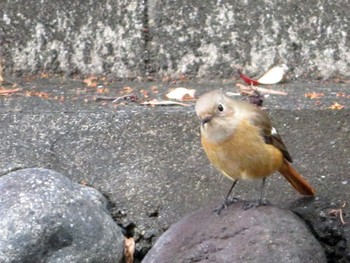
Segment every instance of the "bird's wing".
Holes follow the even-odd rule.
[[[261,132],[261,134],[265,142],[265,143],[270,144],[279,149],[282,153],[284,157],[287,161],[292,162],[292,158],[280,135],[278,134],[277,130],[273,127],[269,118],[266,112],[256,108],[255,112],[254,110],[254,114],[251,118],[251,121],[253,125],[260,128]]]

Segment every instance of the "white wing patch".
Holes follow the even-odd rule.
[[[273,127],[272,126],[271,133],[273,135],[278,135],[278,134],[277,130]]]

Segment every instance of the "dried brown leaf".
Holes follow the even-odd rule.
[[[306,98],[313,99],[318,99],[324,96],[324,93],[309,92],[304,95]]]
[[[133,88],[129,86],[124,86],[126,87],[123,87],[121,92],[124,94],[127,93],[132,93],[133,92]]]
[[[9,95],[20,91],[22,90],[20,88],[12,89],[5,89],[0,87],[0,95],[3,96]]]
[[[345,225],[346,223],[343,218],[343,213],[342,209],[331,209],[328,211],[329,215],[338,217],[339,215],[339,218],[342,224]]]
[[[343,92],[340,92],[336,94],[337,97],[350,98],[350,95],[347,95],[347,94]]]
[[[173,101],[166,101],[168,100],[159,101],[156,99],[152,99],[154,100],[142,102],[141,105],[158,106],[191,106],[189,105],[184,103]]]
[[[162,82],[170,82],[171,81],[171,77],[169,75],[165,75],[162,79]]]
[[[3,75],[3,70],[1,60],[0,63],[0,82],[1,84],[4,80]]]
[[[154,86],[156,85],[150,87],[152,92],[152,93],[157,94],[158,94],[158,86]]]
[[[96,90],[98,94],[105,94],[110,92],[110,90],[109,89],[105,87],[100,87],[102,88],[97,88],[97,90]]]
[[[93,87],[93,88],[97,87],[98,81],[99,80],[95,77],[93,76],[89,76],[91,77],[88,77],[82,81],[89,87]]]
[[[265,94],[283,95],[286,95],[289,94],[283,91],[276,90],[264,88],[253,86],[246,86],[242,84],[238,83],[235,85],[239,88],[242,95],[251,95],[257,92]]]
[[[49,74],[47,72],[43,72],[40,74],[40,78],[45,79],[49,78]]]
[[[124,250],[125,262],[128,263],[133,263],[134,261],[135,243],[134,239],[132,237],[130,238],[125,238],[124,246]]]
[[[143,96],[144,98],[148,98],[149,97],[148,92],[149,91],[145,90],[141,89],[140,92]]]
[[[84,179],[79,182],[79,183],[84,186],[88,186],[89,184],[87,180]]]
[[[336,110],[340,110],[344,108],[344,106],[336,102],[332,104],[329,108],[329,109]]]
[[[35,91],[28,91],[24,93],[26,94],[25,95],[28,97],[39,97],[44,99],[48,99],[49,97],[49,93],[45,92]]]
[[[166,95],[167,98],[170,99],[174,99],[179,101],[190,100],[194,99],[195,98],[195,94],[196,90],[194,89],[189,89],[181,87],[179,87],[172,90],[168,93]]]

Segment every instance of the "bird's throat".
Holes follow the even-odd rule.
[[[207,124],[201,126],[201,135],[205,137],[206,139],[212,143],[219,143],[226,140],[231,136],[232,136],[234,132],[234,128],[228,126],[216,125],[212,123],[205,123]]]

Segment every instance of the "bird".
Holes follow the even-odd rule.
[[[229,204],[229,197],[238,180],[262,179],[260,198],[257,205],[263,204],[263,199],[266,177],[271,175],[277,171],[281,173],[287,180],[300,194],[308,196],[313,196],[315,192],[314,188],[291,166],[292,158],[276,129],[273,126],[267,112],[252,104],[243,100],[234,100],[224,94],[221,88],[205,93],[196,100],[195,111],[201,122],[200,128],[201,132],[201,144],[209,160],[213,166],[225,176],[234,181],[225,199],[223,206],[216,210],[218,213]]]

